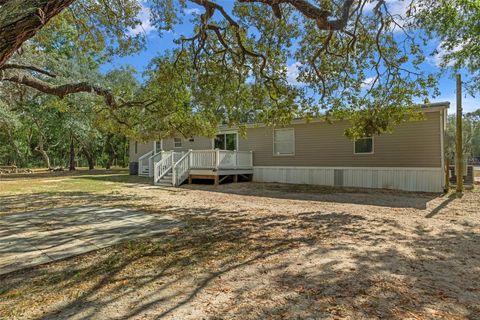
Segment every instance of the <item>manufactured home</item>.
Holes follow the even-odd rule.
[[[130,141],[130,163],[131,173],[151,177],[155,184],[165,184],[177,186],[186,182],[193,182],[197,179],[212,179],[216,185],[227,179],[235,181],[240,177],[253,179],[253,181],[352,187],[380,188],[428,192],[439,192],[443,191],[444,173],[444,132],[446,124],[448,102],[427,105],[423,107],[425,116],[423,120],[406,122],[396,127],[392,133],[351,141],[343,133],[350,124],[346,121],[335,121],[330,124],[320,120],[294,120],[288,127],[274,128],[261,125],[248,125],[244,136],[233,128],[220,127],[216,138],[175,136],[167,139],[145,143]]]

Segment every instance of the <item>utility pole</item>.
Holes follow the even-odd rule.
[[[464,192],[463,179],[463,170],[464,172],[463,163],[463,141],[462,120],[463,116],[462,107],[462,84],[461,75],[457,73],[456,78],[456,159],[455,163],[456,171],[456,192],[460,194]]]

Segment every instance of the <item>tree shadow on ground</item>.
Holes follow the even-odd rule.
[[[109,174],[107,175],[89,175],[83,176],[73,177],[73,179],[83,179],[95,181],[102,181],[120,183],[127,183],[131,184],[137,185],[153,186],[152,178],[144,177],[135,175],[123,174]]]
[[[11,213],[26,212],[34,210],[47,209],[59,207],[69,208],[68,207],[95,203],[101,205],[115,205],[120,206],[134,200],[140,200],[143,198],[135,194],[127,196],[122,194],[97,194],[89,192],[73,191],[75,192],[64,192],[52,191],[50,192],[42,192],[26,194],[20,194],[4,195],[0,196],[0,204],[1,202],[0,213],[2,215]]]
[[[241,183],[236,183],[224,184],[219,186],[207,185],[183,185],[182,188],[190,190],[198,190],[221,193],[261,197],[284,199],[314,201],[357,204],[401,208],[405,208],[426,209],[428,202],[441,196],[441,194],[435,193],[423,193],[381,189],[351,188],[334,187],[328,186],[304,185],[272,183],[245,182]]]
[[[69,259],[54,267],[44,266],[21,271],[0,279],[0,295],[15,303],[20,292],[34,289],[39,300],[48,298],[48,294],[40,291],[58,292],[65,300],[56,301],[35,316],[42,319],[111,317],[125,319],[134,318],[223,319],[227,318],[244,319],[324,318],[335,317],[394,319],[415,318],[480,318],[480,274],[472,271],[480,268],[480,235],[475,231],[478,225],[457,225],[431,231],[426,224],[409,225],[387,218],[372,218],[345,211],[314,211],[288,215],[278,212],[266,212],[254,213],[243,210],[227,211],[216,208],[195,207],[185,208],[171,206],[151,213],[172,213],[185,223],[186,227],[159,239],[130,241],[89,255]],[[132,205],[127,205],[128,209],[139,209]],[[72,291],[76,286],[82,290]]]
[[[426,215],[426,218],[431,218],[435,217],[438,213],[447,207],[450,203],[459,198],[459,196],[453,193],[454,194],[451,194],[447,197],[437,206]]]
[[[102,169],[86,170],[84,169],[72,171],[64,170],[66,171],[47,171],[31,173],[5,174],[0,175],[0,181],[12,181],[20,179],[25,180],[43,179],[53,177],[72,177],[79,176],[102,175],[128,175],[128,169],[114,169],[108,170]]]

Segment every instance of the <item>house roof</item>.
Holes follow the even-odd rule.
[[[436,102],[427,104],[420,104],[419,106],[424,109],[438,109],[438,108],[447,109],[450,107],[450,102],[448,101],[444,101],[440,102]],[[431,110],[433,111],[435,110]]]
[[[421,108],[425,112],[435,112],[440,110],[447,109],[451,106],[449,101],[443,101],[441,102],[437,102],[425,104],[418,104],[417,106]],[[220,125],[219,128],[220,131],[225,131],[238,129],[238,126],[231,127],[226,125]],[[291,122],[291,124],[298,124],[305,123],[306,119],[304,118],[294,118]],[[263,127],[266,125],[262,123],[250,123],[246,124],[246,128],[257,127]],[[312,119],[307,122],[319,122],[325,120],[321,118],[315,118],[317,119]]]

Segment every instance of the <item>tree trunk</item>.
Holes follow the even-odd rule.
[[[35,35],[38,31],[48,23],[51,18],[57,15],[76,0],[0,0],[0,67],[4,66],[7,61],[24,42]]]
[[[110,134],[107,137],[106,142],[105,149],[108,156],[106,164],[106,166],[105,166],[107,170],[111,169],[111,167],[115,157],[115,151],[112,140],[114,135]]]
[[[88,166],[89,166],[89,170],[94,170],[95,167],[93,158],[87,158]]]
[[[75,156],[74,139],[73,134],[71,134],[70,144],[70,148],[69,167],[69,171],[74,171],[76,170],[75,165]]]
[[[84,156],[86,157],[89,169],[90,170],[94,170],[95,166],[95,160],[92,154],[93,153],[88,152],[85,148],[82,148]]]
[[[48,169],[50,170],[51,169],[50,160],[48,154],[44,149],[43,136],[42,134],[39,134],[39,139],[38,146],[34,149],[40,153],[44,161],[47,168]]]
[[[462,123],[463,119],[462,102],[462,86],[461,75],[457,73],[456,80],[456,117],[456,161],[455,165],[456,169],[456,192],[461,194],[464,190],[463,179],[463,170],[464,172],[463,163],[463,136]]]
[[[12,130],[7,130],[7,135],[10,143],[13,148],[15,153],[15,157],[14,162],[16,166],[18,162],[19,164],[20,162],[20,166],[22,166],[26,163],[23,163],[23,157],[16,140],[15,141],[15,136],[14,138]]]

